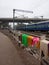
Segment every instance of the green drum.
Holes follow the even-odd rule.
[[[28,45],[28,40],[27,39],[28,35],[26,34],[22,34],[22,44],[27,47]]]

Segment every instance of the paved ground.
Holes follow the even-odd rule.
[[[16,48],[14,46],[11,41],[8,37],[1,33],[0,34],[0,65],[24,65],[22,61],[22,60],[17,52]]]

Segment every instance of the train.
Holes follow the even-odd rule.
[[[28,31],[49,31],[49,21],[43,21],[39,22],[27,25],[22,26],[17,28],[17,30],[21,30]]]

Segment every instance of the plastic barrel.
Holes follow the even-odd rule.
[[[33,45],[37,46],[36,47],[36,48],[40,48],[40,39],[38,37],[34,37],[33,40],[32,46]]]
[[[31,46],[32,46],[32,42],[33,38],[32,36],[28,36],[27,39],[28,41],[28,45]]]
[[[36,40],[37,38],[36,44],[36,48],[40,49],[40,40],[37,36]]]
[[[26,34],[22,34],[22,44],[27,47],[28,46],[28,42],[27,39],[28,35]]]
[[[45,40],[41,40],[40,43],[40,55],[42,52],[42,50],[45,58],[46,59],[47,59],[49,55],[49,41],[44,39]]]
[[[49,43],[48,45],[48,57],[49,55]]]

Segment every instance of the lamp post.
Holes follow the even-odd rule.
[[[14,31],[14,26],[15,14],[15,9],[13,9],[13,29]]]
[[[15,11],[24,12],[29,13],[33,13],[33,11],[23,10],[17,9],[13,9],[13,29],[14,31],[14,27],[15,15]]]
[[[43,19],[43,16],[40,17]]]

